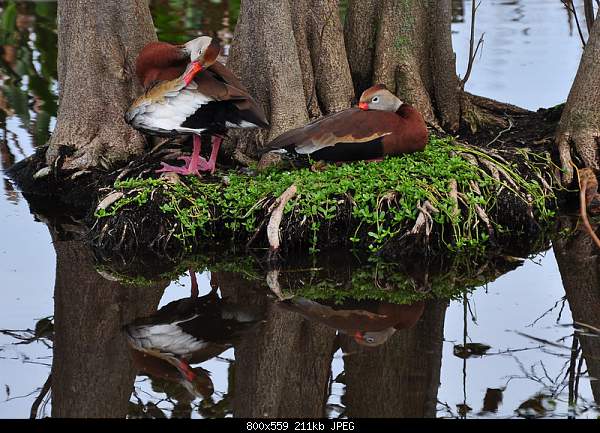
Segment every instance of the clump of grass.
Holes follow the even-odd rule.
[[[291,185],[295,183],[298,193],[286,204],[282,229],[284,239],[308,243],[313,253],[327,244],[333,236],[345,236],[347,241],[376,253],[390,240],[406,235],[413,228],[420,215],[439,231],[442,245],[453,251],[483,247],[494,231],[513,230],[517,228],[499,226],[491,216],[503,210],[498,208],[498,197],[505,192],[524,205],[533,218],[542,223],[550,220],[553,215],[551,207],[554,195],[542,167],[549,161],[540,156],[526,160],[531,175],[523,175],[517,166],[499,155],[458,143],[454,139],[431,136],[429,144],[423,152],[388,158],[379,163],[359,162],[340,165],[330,165],[321,171],[312,171],[307,168],[288,171],[271,170],[252,176],[230,172],[221,183],[209,183],[192,176],[187,177],[180,183],[172,183],[162,179],[129,179],[116,182],[114,188],[126,194],[106,209],[99,210],[95,215],[100,219],[107,219],[154,201],[171,224],[172,233],[187,249],[202,239],[212,238],[246,240],[253,237],[268,215],[268,206]],[[423,210],[426,202],[430,211]]]

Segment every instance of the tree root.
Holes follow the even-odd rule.
[[[559,153],[563,173],[562,182],[565,186],[570,184],[573,180],[573,161],[572,150],[576,151],[581,158],[584,165],[594,169],[600,169],[598,162],[598,155],[597,148],[600,143],[600,131],[585,129],[573,134],[566,131],[561,131],[557,134],[556,143]]]
[[[433,226],[433,219],[431,215],[433,213],[437,213],[440,211],[433,206],[427,199],[422,205],[417,205],[417,208],[420,212],[415,223],[413,227],[409,232],[411,235],[422,234],[424,233],[425,237],[428,238],[432,232]]]
[[[578,175],[580,194],[579,193],[580,203],[580,214],[585,228],[596,245],[596,246],[600,248],[600,241],[589,221],[587,214],[588,205],[595,202],[597,205],[599,196],[598,193],[598,184],[594,171],[588,168],[586,168],[577,171]]]
[[[297,188],[295,184],[293,184],[285,190],[275,201],[267,227],[267,236],[270,247],[270,258],[280,250],[280,226],[285,206],[289,200],[295,196],[297,192]]]

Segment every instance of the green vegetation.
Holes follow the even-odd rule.
[[[416,258],[411,263],[410,269],[405,269],[402,263],[389,261],[374,257],[363,261],[352,255],[340,252],[321,254],[290,263],[282,263],[275,268],[266,268],[259,258],[227,250],[186,256],[158,275],[139,275],[141,269],[137,268],[138,275],[127,275],[128,270],[115,271],[104,265],[97,268],[101,273],[128,285],[145,286],[154,284],[158,281],[176,280],[182,276],[186,279],[190,268],[197,272],[210,271],[213,275],[222,272],[233,273],[246,282],[248,289],[267,292],[274,287],[274,282],[285,298],[297,296],[317,301],[325,301],[340,304],[356,301],[378,301],[400,304],[408,304],[427,299],[459,299],[464,293],[493,281],[500,276],[521,265],[523,260],[505,256],[483,256],[475,254],[448,255],[434,263]],[[548,248],[547,242],[539,246],[536,252]],[[155,267],[147,264],[146,271],[153,272]]]
[[[210,183],[190,175],[177,184],[163,179],[129,179],[116,182],[114,187],[125,195],[106,209],[99,210],[95,215],[102,220],[153,202],[171,225],[173,236],[189,249],[201,239],[246,240],[251,238],[269,216],[269,207],[290,185],[295,184],[299,193],[286,204],[282,226],[283,241],[308,243],[314,252],[331,240],[335,227],[349,233],[345,240],[376,253],[387,242],[414,228],[419,217],[437,231],[442,244],[449,250],[456,251],[483,247],[488,240],[491,232],[518,231],[520,227],[502,227],[494,221],[501,193],[509,194],[513,201],[520,202],[539,223],[548,222],[553,215],[551,206],[554,196],[548,180],[543,178],[543,166],[549,162],[542,155],[526,159],[530,178],[524,176],[515,165],[498,155],[457,143],[451,138],[432,137],[425,151],[386,159],[379,163],[359,162],[337,166],[328,164],[322,171],[312,171],[308,168],[289,171],[278,171],[274,169],[251,176],[229,172],[220,183]]]

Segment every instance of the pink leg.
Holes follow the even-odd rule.
[[[186,161],[186,165],[182,167],[174,166],[161,162],[162,168],[161,168],[155,172],[172,172],[177,173],[183,175],[187,175],[194,174],[200,176],[198,169],[206,163],[204,159],[200,157],[201,145],[200,135],[193,135],[193,151],[191,157],[180,157],[179,159]]]
[[[189,269],[189,272],[191,280],[191,297],[196,299],[199,295],[198,285],[196,276],[195,272],[191,269]]]
[[[209,171],[211,174],[214,173],[216,166],[216,162],[219,149],[223,139],[220,137],[212,137],[212,145],[211,154],[209,158],[208,162],[204,163],[201,162],[199,168],[202,171]]]

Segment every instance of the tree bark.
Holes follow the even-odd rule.
[[[140,287],[124,286],[117,282],[106,280],[95,270],[93,257],[89,248],[79,241],[61,241],[55,229],[50,229],[57,256],[55,291],[54,340],[52,371],[52,417],[100,418],[122,418],[126,416],[136,374],[129,347],[123,332],[123,326],[138,317],[148,315],[154,312],[167,282],[159,283],[152,287]]]
[[[219,272],[212,275],[214,282],[218,285],[225,296],[238,302],[245,301],[250,304],[260,305],[266,309],[265,324],[249,334],[235,346],[236,368],[234,395],[234,416],[239,417],[263,417],[312,418],[325,416],[325,406],[328,395],[328,385],[336,331],[322,324],[309,322],[296,313],[281,309],[267,299],[264,287],[262,296],[254,290],[248,288],[248,282],[236,274],[224,272]]]
[[[108,168],[142,152],[145,142],[143,136],[126,124],[123,114],[133,99],[141,90],[135,78],[134,67],[137,54],[145,44],[156,39],[151,16],[146,0],[105,0],[100,2],[87,0],[58,0],[58,57],[59,107],[56,128],[50,140],[46,158],[47,163],[51,165],[62,155],[67,155],[62,165],[62,169],[73,170],[101,166]]]
[[[568,302],[572,313],[573,321],[600,328],[600,257],[593,241],[586,232],[581,231],[568,238],[559,238],[553,239],[555,254]],[[600,336],[578,335],[587,367],[589,377],[600,378]],[[600,405],[600,380],[590,381],[595,402]],[[569,229],[573,229],[577,222],[569,221]]]
[[[347,409],[345,414],[349,417],[385,417],[434,418],[436,414],[437,394],[440,382],[440,374],[442,353],[444,320],[447,302],[436,301],[428,304],[423,315],[417,324],[412,328],[397,331],[385,344],[375,348],[366,348],[358,345],[348,337],[344,337],[343,349],[346,354],[344,361],[346,376],[346,392],[344,400]]]
[[[346,55],[338,9],[340,0],[242,0],[239,16],[228,65],[248,88],[250,92],[264,108],[272,127],[267,131],[238,133],[229,148],[235,148],[237,152],[252,156],[263,144],[290,129],[307,123],[309,119],[334,112],[349,107],[354,96],[349,66]]]
[[[600,81],[598,77],[600,77],[600,20],[596,19],[584,50],[578,70],[560,120],[556,135],[556,141],[564,174],[563,178],[564,184],[569,184],[573,179],[573,157],[577,154],[584,166],[599,169],[598,150],[600,143]]]
[[[355,90],[357,95],[373,84],[380,83],[384,84],[402,99],[418,108],[428,122],[441,125],[452,131],[458,130],[461,110],[461,92],[455,70],[455,57],[452,49],[451,32],[451,0],[430,1],[408,0],[350,0],[345,27],[345,39]]]

